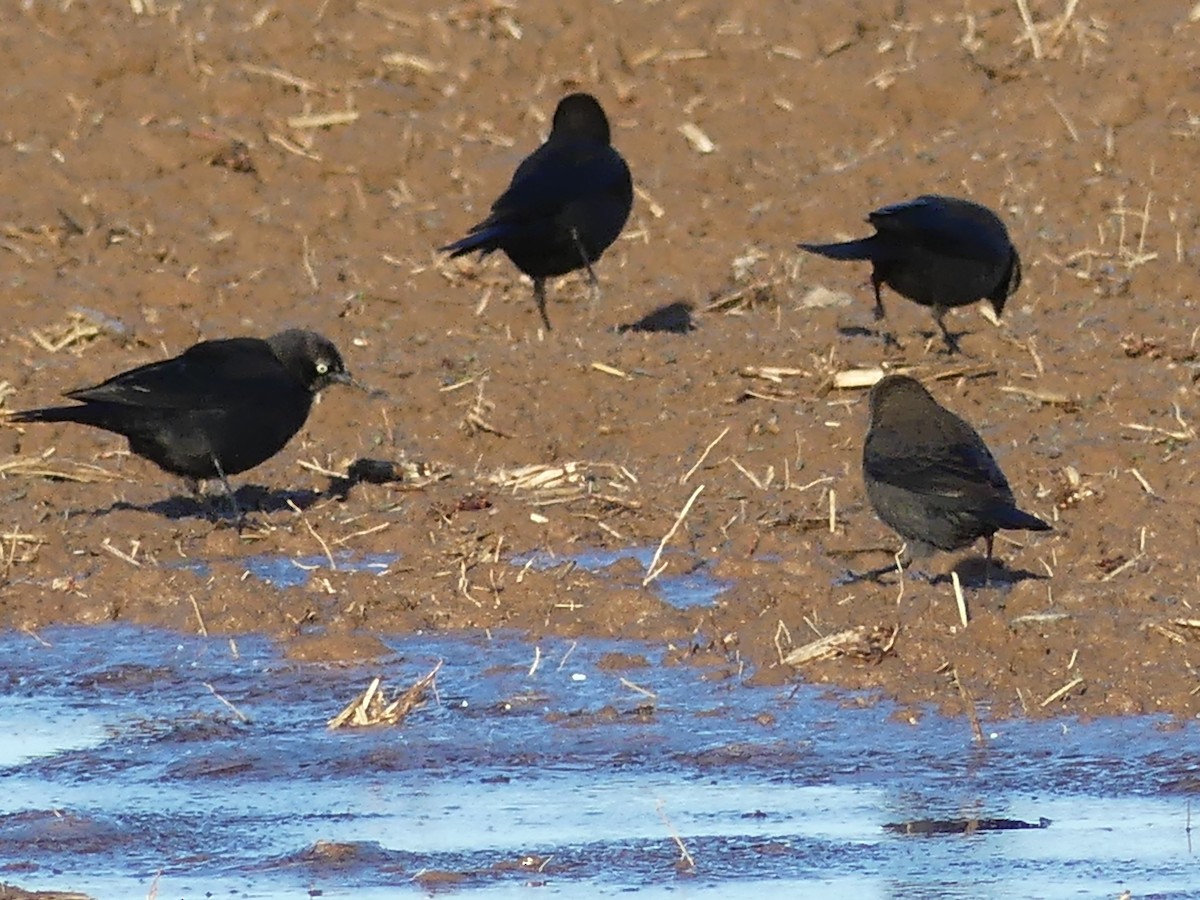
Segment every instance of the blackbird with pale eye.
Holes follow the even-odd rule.
[[[901,295],[931,309],[949,352],[958,352],[957,338],[948,331],[943,319],[947,310],[987,299],[998,317],[1021,281],[1021,262],[1003,222],[991,209],[967,200],[937,195],[926,195],[898,204],[883,207],[870,213],[867,221],[876,227],[876,235],[852,241],[826,244],[800,243],[800,248],[836,260],[869,260],[873,266],[871,280],[876,301],[875,316],[877,320],[884,316],[880,285],[886,284]]]
[[[863,476],[868,497],[878,516],[904,539],[907,545],[897,559],[902,567],[937,550],[951,551],[966,547],[981,537],[985,538],[988,563],[992,557],[994,533],[1002,529],[1049,531],[1052,526],[1017,507],[1010,485],[981,437],[968,423],[940,405],[916,379],[901,375],[889,375],[875,385],[869,397],[870,423],[863,450]]]
[[[176,357],[134,368],[95,386],[65,393],[79,404],[19,411],[9,418],[12,423],[73,422],[126,436],[131,452],[188,481],[194,493],[203,479],[220,478],[232,503],[233,493],[227,478],[255,467],[278,453],[305,423],[316,395],[332,383],[358,385],[350,375],[337,348],[325,336],[293,328],[264,339],[245,337],[200,342]]]
[[[600,289],[592,265],[620,234],[632,209],[633,191],[631,176],[625,160],[611,145],[609,121],[598,101],[587,93],[574,93],[562,99],[555,110],[551,132],[546,141],[520,163],[506,191],[493,203],[489,217],[475,225],[465,237],[439,249],[455,257],[479,250],[482,257],[501,249],[519,269],[533,280],[535,299],[546,330],[551,328],[546,308],[545,279],[586,268],[591,296],[589,311],[593,314]]]

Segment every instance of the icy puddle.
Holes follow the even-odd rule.
[[[277,588],[299,587],[307,584],[315,571],[334,568],[340,571],[363,572],[375,575],[387,574],[390,566],[399,560],[399,554],[355,554],[345,551],[340,551],[328,557],[316,554],[293,557],[269,554],[253,555],[237,558],[237,563],[246,574]],[[206,561],[187,560],[170,562],[167,567],[191,571],[202,577],[210,577],[213,567]]]
[[[291,663],[262,638],[202,639],[123,627],[66,628],[0,635],[0,879],[31,889],[77,890],[99,898],[381,898],[409,895],[722,897],[977,898],[1194,897],[1200,894],[1200,868],[1189,842],[1190,800],[1200,789],[1196,729],[1146,718],[1079,724],[1070,721],[993,724],[986,750],[973,746],[968,723],[929,715],[916,727],[892,722],[887,704],[862,707],[816,688],[766,689],[706,678],[697,668],[659,666],[653,650],[632,644],[541,642],[468,636],[395,638],[395,658],[363,669]],[[394,729],[328,731],[324,724],[377,674],[396,692],[441,661],[437,698]],[[614,652],[646,656],[650,667],[612,669]]]
[[[651,582],[652,588],[664,601],[677,608],[711,606],[722,593],[732,586],[732,582],[717,579],[708,574],[702,560],[696,560],[693,569],[683,574],[658,576]],[[542,551],[516,556],[511,561],[516,567],[529,566],[541,570],[551,569],[564,565],[573,564],[589,572],[604,572],[623,560],[631,560],[647,570],[654,561],[655,548],[641,547],[618,550],[591,549],[568,555],[557,555]],[[633,583],[640,585],[643,579],[640,575]]]

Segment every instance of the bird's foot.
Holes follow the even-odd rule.
[[[970,359],[974,358],[973,355],[963,351],[958,340],[958,335],[953,335],[947,334],[945,337],[945,346],[944,351],[947,356],[961,356]]]
[[[257,516],[239,508],[236,512],[231,514],[228,510],[219,510],[214,507],[211,511],[211,519],[215,530],[226,529],[234,529],[239,537],[250,538],[266,531],[267,527]]]
[[[935,322],[938,327],[939,331],[944,343],[947,355],[954,355],[963,354],[958,339],[969,332],[964,331],[957,333],[951,332],[944,323],[943,317],[945,311],[939,308],[935,312]]]

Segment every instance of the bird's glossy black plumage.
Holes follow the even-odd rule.
[[[72,391],[65,395],[79,404],[21,411],[11,416],[12,423],[73,422],[121,434],[129,440],[130,451],[191,482],[220,477],[228,489],[226,477],[251,469],[278,453],[305,423],[316,394],[332,383],[353,383],[337,348],[329,340],[314,332],[292,329],[262,339],[245,337],[200,342],[176,357],[134,368],[95,386]]]
[[[631,175],[624,158],[611,146],[609,122],[602,108],[593,96],[578,92],[562,99],[555,110],[551,133],[546,141],[520,163],[506,191],[493,203],[490,215],[473,227],[467,236],[440,249],[456,257],[479,249],[482,256],[501,249],[521,271],[533,280],[537,304],[545,327],[549,329],[544,280],[586,267],[590,279],[593,308],[599,288],[592,265],[621,233],[631,211],[633,195]]]
[[[957,342],[944,325],[943,316],[948,309],[987,299],[999,317],[1006,302],[1021,284],[1021,262],[1002,220],[989,208],[963,199],[926,194],[909,201],[881,208],[869,214],[868,220],[876,229],[876,234],[859,240],[829,244],[799,243],[800,248],[837,260],[871,260],[876,319],[884,317],[880,288],[884,284],[920,305],[931,307],[948,349],[957,351]]]
[[[891,375],[878,382],[870,393],[870,424],[863,450],[863,475],[868,497],[879,517],[905,540],[908,559],[925,557],[936,549],[951,551],[965,547],[981,537],[986,538],[987,558],[991,558],[994,532],[1005,529],[1045,531],[1051,528],[1046,522],[1017,508],[1009,483],[979,434],[965,421],[939,405],[919,382],[907,376]]]

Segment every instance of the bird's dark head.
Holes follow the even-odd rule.
[[[610,143],[610,127],[607,117],[598,101],[592,95],[585,93],[574,93],[565,97],[559,102],[554,114],[551,135],[557,137],[584,138],[593,140],[606,144]]]
[[[356,385],[335,345],[328,339],[314,332],[298,329],[290,329],[271,336],[266,340],[275,355],[289,372],[310,391],[315,394],[334,383]]]
[[[870,393],[869,400],[870,425],[874,426],[883,421],[926,414],[931,406],[937,406],[936,402],[926,389],[916,380],[906,375],[887,375],[874,385]]]

